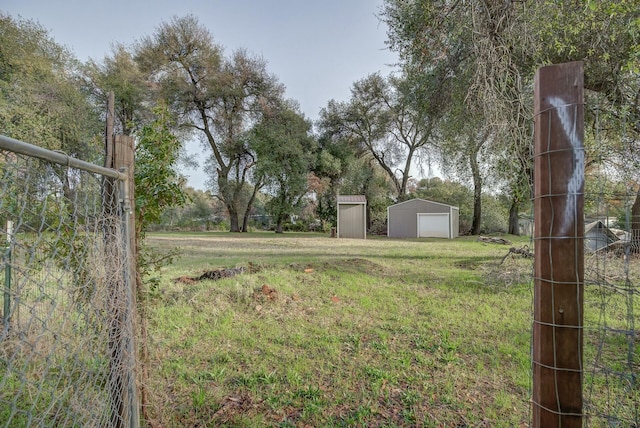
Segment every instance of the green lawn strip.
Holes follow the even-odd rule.
[[[496,249],[468,239],[457,242],[392,241],[348,242],[316,238],[308,247],[279,237],[259,245],[255,237],[242,237],[238,254],[231,249],[202,246],[201,252],[224,255],[207,266],[212,268],[238,265],[246,253],[262,267],[256,273],[190,285],[178,284],[170,281],[198,264],[202,254],[191,254],[163,274],[163,292],[154,302],[152,326],[154,343],[153,353],[161,368],[152,378],[159,395],[168,400],[163,417],[172,423],[210,424],[231,426],[294,425],[328,426],[379,425],[404,426],[467,423],[521,423],[528,419],[530,293],[522,288],[507,289],[483,288],[481,274],[477,267],[506,253],[504,247]],[[283,256],[272,253],[279,242]],[[242,248],[242,242],[251,242],[252,251]],[[265,295],[263,285],[275,292]]]

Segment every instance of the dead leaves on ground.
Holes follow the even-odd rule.
[[[242,394],[244,395],[232,396],[227,397],[222,403],[221,407],[215,412],[213,416],[216,422],[224,423],[228,422],[238,415],[237,414],[247,413],[252,409],[256,407],[256,405],[250,395],[246,394]]]

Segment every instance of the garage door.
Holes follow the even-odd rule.
[[[450,238],[450,224],[449,213],[433,213],[435,214],[417,213],[418,221],[418,237],[423,238],[431,237],[444,238]]]

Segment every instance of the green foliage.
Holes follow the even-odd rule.
[[[134,171],[135,191],[136,241],[137,242],[138,270],[141,277],[150,276],[153,271],[157,272],[161,266],[171,263],[172,259],[177,255],[177,248],[165,254],[159,254],[143,246],[143,242],[147,228],[151,225],[159,222],[164,211],[171,208],[182,206],[187,199],[182,189],[182,179],[175,169],[179,156],[181,144],[169,129],[169,117],[167,106],[160,103],[153,111],[156,117],[154,121],[142,127],[138,136],[138,142],[135,149],[135,167]],[[151,290],[155,289],[159,283],[156,277],[149,280],[149,286]]]
[[[331,114],[328,110],[323,109],[320,114],[321,118],[318,124],[320,132],[318,139],[318,146],[317,157],[313,166],[313,173],[317,179],[317,183],[312,190],[315,192],[317,201],[316,206],[316,214],[326,226],[336,224],[336,196],[340,193],[347,194],[340,190],[351,168],[352,163],[357,159],[356,148],[351,139],[340,131],[340,125],[337,117]],[[331,100],[329,106],[336,103]]]
[[[394,183],[389,178],[382,168],[373,160],[369,158],[360,158],[353,160],[343,180],[340,190],[340,194],[347,194],[364,195],[367,200],[368,229],[374,223],[385,223],[387,214],[386,208],[394,202],[393,196],[396,196]]]
[[[282,232],[282,224],[289,215],[299,213],[303,202],[303,196],[308,192],[308,185],[307,176],[315,156],[315,141],[310,135],[311,124],[299,113],[288,106],[284,105],[278,109],[263,117],[263,119],[251,132],[250,143],[258,158],[256,174],[258,180],[264,183],[264,188],[271,196],[265,206],[267,210],[274,218],[277,232]]]
[[[76,60],[68,50],[51,39],[45,29],[32,21],[13,18],[0,13],[0,133],[42,147],[58,151],[86,161],[99,162],[102,155],[98,137],[102,128],[97,111],[76,77],[78,73]],[[50,230],[56,232],[57,239],[45,250],[60,268],[73,274],[75,287],[72,297],[78,301],[87,301],[95,290],[91,260],[95,259],[97,250],[85,234],[78,232],[78,228],[92,229],[90,214],[82,213],[74,204],[79,200],[91,205],[92,199],[88,196],[97,193],[96,180],[63,167],[32,159],[25,161],[21,158],[11,157],[13,165],[5,171],[4,181],[14,189],[4,191],[2,205],[13,219],[21,218],[19,227],[38,231]],[[81,208],[95,213],[100,207],[88,205]],[[22,203],[30,209],[15,212]]]
[[[135,192],[136,225],[139,238],[143,238],[147,225],[158,223],[164,210],[172,207],[181,206],[185,203],[186,198],[181,186],[182,179],[176,170],[176,164],[178,160],[181,146],[180,142],[171,132],[169,126],[169,115],[166,105],[160,104],[154,110],[156,118],[153,122],[143,127],[138,135],[138,142],[135,149]]]
[[[497,198],[494,195],[482,194],[482,203],[481,230],[480,228],[481,233],[506,233],[507,231],[506,224],[507,226],[508,211],[507,207]]]
[[[321,110],[319,124],[323,137],[328,140],[341,140],[352,147],[351,151],[358,158],[370,159],[380,167],[394,187],[396,200],[405,197],[411,169],[417,157],[427,155],[434,142],[434,125],[438,119],[438,110],[433,98],[438,97],[441,93],[436,91],[430,93],[423,90],[423,86],[410,79],[392,76],[386,78],[376,72],[352,84],[351,97],[348,102],[340,102],[330,101],[325,109]],[[319,161],[320,166],[328,165]]]
[[[537,2],[535,9],[530,10],[531,16],[532,31],[538,34],[541,44],[547,48],[534,53],[538,63],[554,63],[575,60],[585,61],[585,87],[600,92],[604,92],[614,97],[618,95],[618,85],[624,84],[616,78],[637,68],[640,57],[640,48],[637,40],[640,35],[640,14],[637,0],[625,0],[589,1],[587,9],[583,4],[572,2],[559,3],[551,0]],[[537,19],[545,15],[548,19]]]
[[[94,98],[97,103],[102,104],[106,103],[107,94],[112,91],[115,95],[115,121],[117,128],[121,129],[123,134],[128,135],[148,120],[151,113],[148,107],[149,103],[144,103],[151,97],[146,76],[142,73],[134,59],[132,54],[123,44],[117,44],[112,47],[111,56],[105,56],[101,64],[91,60],[83,67],[85,88]]]
[[[224,206],[207,191],[198,190],[187,186],[183,190],[187,199],[184,204],[180,206],[176,206],[165,209],[159,222],[153,225],[153,230],[228,230],[228,221],[225,221],[226,212]]]
[[[99,133],[101,128],[96,111],[82,90],[80,84],[74,77],[77,73],[75,59],[67,50],[50,39],[46,30],[31,21],[15,19],[0,13],[0,129],[3,134],[53,150],[61,150],[67,154],[89,161],[96,160],[96,152],[97,140],[93,137]]]
[[[389,46],[400,54],[403,71],[416,81],[440,68],[446,71],[441,86],[446,86],[456,102],[446,103],[447,99],[438,99],[438,107],[445,110],[446,127],[441,130],[454,137],[446,140],[456,141],[456,134],[462,137],[458,146],[450,147],[445,154],[451,164],[463,165],[456,157],[466,155],[476,142],[467,143],[464,136],[469,135],[468,124],[479,133],[486,126],[490,137],[485,145],[482,169],[493,183],[500,183],[511,199],[511,218],[517,218],[518,211],[529,199],[532,180],[531,128],[533,79],[537,66],[574,61],[584,61],[586,97],[596,93],[603,94],[608,101],[589,111],[589,102],[585,116],[590,122],[604,113],[615,120],[608,124],[597,124],[608,131],[604,142],[624,140],[627,147],[637,146],[638,132],[627,125],[639,123],[640,113],[637,97],[640,82],[633,70],[640,68],[640,8],[637,0],[622,0],[559,2],[555,0],[512,2],[486,2],[482,1],[456,2],[421,0],[385,0],[380,17],[389,25]],[[618,148],[612,152],[624,152],[627,158],[635,151]],[[626,134],[635,136],[621,139]]]

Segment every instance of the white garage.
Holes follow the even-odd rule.
[[[432,201],[417,198],[387,207],[387,236],[395,238],[425,238],[432,237],[452,239],[459,236],[459,209],[456,207]]]

